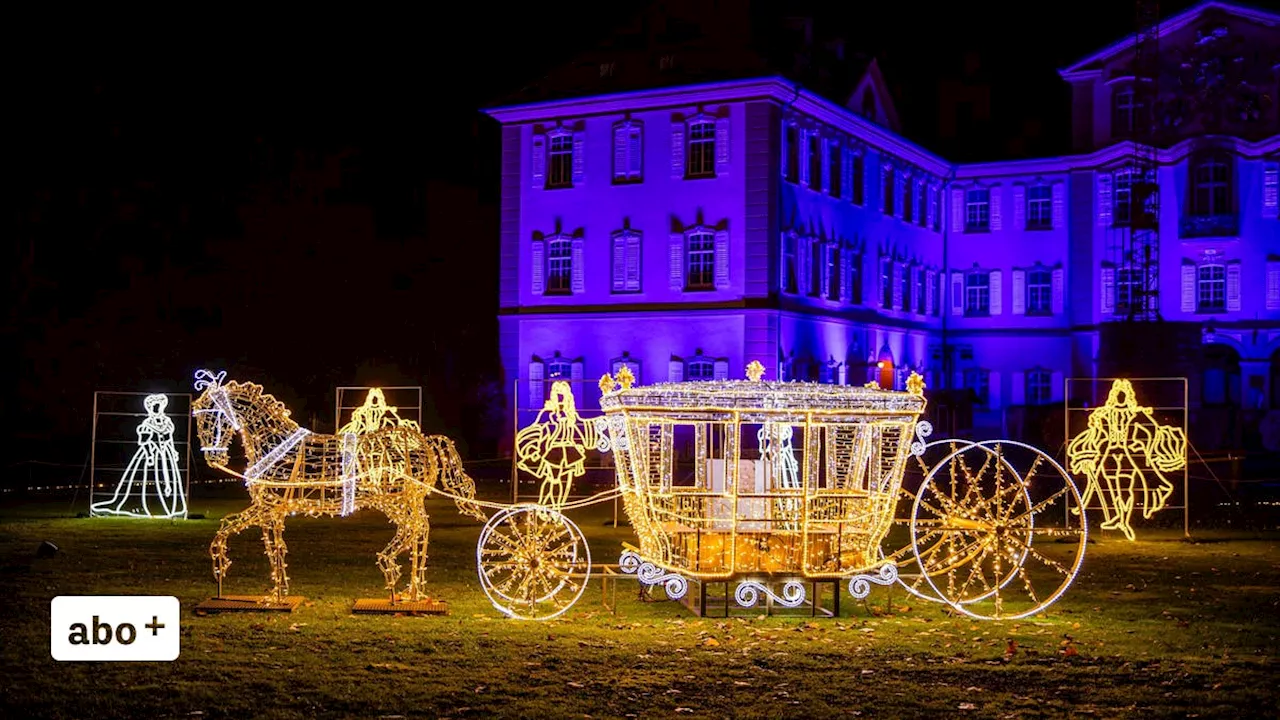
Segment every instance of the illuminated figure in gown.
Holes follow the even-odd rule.
[[[371,388],[362,406],[353,411],[350,421],[339,430],[339,434],[348,433],[362,434],[375,432],[388,427],[408,427],[415,430],[420,430],[419,426],[415,421],[399,418],[397,406],[387,406],[383,391],[379,388]]]
[[[174,423],[164,413],[168,400],[164,394],[147,395],[143,403],[148,414],[136,428],[138,447],[116,487],[112,499],[92,504],[91,514],[162,518],[185,517],[187,510],[178,454],[174,446]]]
[[[576,411],[576,405],[569,383],[565,381],[554,381],[550,396],[534,422],[520,431],[516,437],[517,467],[541,480],[538,504],[558,511],[566,502],[573,480],[585,474],[586,449],[595,446],[598,438],[594,424],[583,420]]]
[[[758,448],[761,458],[771,470],[774,480],[774,489],[783,490],[797,490],[801,489],[798,463],[794,451],[793,440],[794,430],[791,425],[779,423],[765,423],[757,433]],[[799,508],[798,502],[794,499],[787,499],[778,502],[774,508],[787,518],[782,524],[782,530],[798,530],[798,525],[794,519]]]
[[[1147,519],[1164,507],[1175,486],[1166,474],[1183,468],[1186,462],[1186,436],[1181,428],[1160,424],[1154,417],[1152,408],[1137,405],[1131,382],[1122,378],[1112,385],[1106,403],[1090,412],[1087,428],[1070,441],[1067,452],[1071,472],[1085,475],[1087,484],[1079,506],[1087,508],[1091,499],[1096,496],[1103,512],[1103,529],[1120,529],[1130,541],[1135,538],[1131,523],[1132,514],[1141,495],[1143,515]]]

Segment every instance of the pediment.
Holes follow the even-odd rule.
[[[894,102],[877,63],[873,58],[869,63],[863,75],[845,103],[847,108],[870,121],[897,133],[901,133],[901,127]]]

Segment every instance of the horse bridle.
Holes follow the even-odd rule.
[[[211,408],[195,410],[192,414],[220,413],[230,424],[233,432],[239,432],[243,427],[231,404],[225,388],[221,385],[221,381],[225,376],[225,371],[221,372],[216,375],[206,370],[201,370],[196,372],[196,389],[206,389],[215,406]],[[229,442],[223,443],[223,428],[222,423],[217,423],[217,435],[214,440],[215,446],[201,446],[201,452],[225,452],[229,450]]]

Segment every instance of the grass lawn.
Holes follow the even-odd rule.
[[[352,616],[348,610],[356,597],[382,597],[382,579],[373,557],[391,536],[391,525],[372,511],[344,519],[291,519],[287,532],[291,591],[308,599],[295,613],[194,616],[189,608],[215,591],[207,548],[221,516],[247,505],[247,498],[231,492],[219,500],[192,499],[191,510],[209,519],[177,522],[77,518],[66,500],[10,506],[0,510],[0,578],[4,587],[0,679],[4,717],[312,718],[317,717],[963,717],[1276,717],[1280,712],[1275,680],[1280,617],[1280,534],[1207,534],[1190,544],[1174,532],[1149,532],[1136,544],[1111,535],[1090,543],[1081,575],[1062,600],[1040,616],[1016,622],[979,622],[952,616],[897,589],[876,588],[866,603],[844,596],[841,619],[742,618],[698,620],[674,602],[640,602],[634,582],[619,585],[617,616],[604,609],[596,581],[563,618],[543,624],[502,619],[481,593],[474,566],[479,524],[432,500],[431,591],[451,604],[447,617]],[[49,657],[49,607],[54,595],[173,594],[183,602],[182,655],[173,663],[57,663]],[[261,593],[269,580],[259,532],[251,530],[234,539],[228,593]],[[588,535],[596,562],[613,562],[630,529],[610,527],[611,504],[572,515]],[[46,538],[61,547],[55,557],[38,559],[34,550]]]

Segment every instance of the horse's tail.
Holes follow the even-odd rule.
[[[439,479],[445,490],[454,496],[455,503],[460,511],[481,521],[487,521],[487,517],[479,505],[474,502],[476,487],[474,481],[465,472],[462,461],[454,443],[450,438],[442,435],[425,436],[435,452]]]

